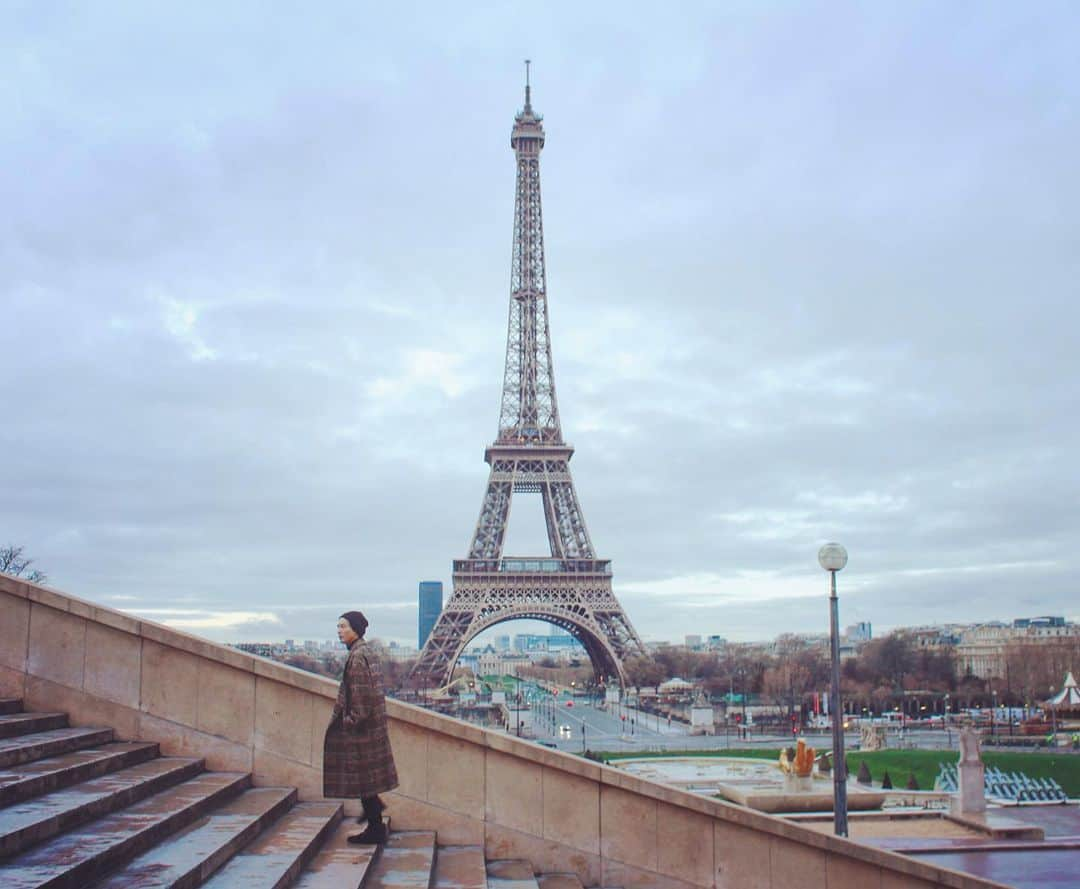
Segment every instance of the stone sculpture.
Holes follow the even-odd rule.
[[[877,725],[863,724],[860,728],[860,750],[873,751],[885,749],[887,745],[886,738],[885,726]]]
[[[779,759],[779,767],[784,773],[784,785],[786,790],[803,791],[812,789],[812,775],[815,757],[815,750],[806,744],[805,740],[799,738],[796,748],[786,748],[782,750]]]
[[[953,814],[978,815],[986,811],[985,789],[985,768],[982,761],[978,734],[972,725],[968,724],[961,729],[959,737],[960,749],[960,758],[957,766],[959,775],[958,791],[951,801],[950,807]]]

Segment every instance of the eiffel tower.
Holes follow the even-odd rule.
[[[539,165],[539,156],[545,140],[541,116],[533,111],[526,61],[525,105],[515,118],[510,141],[516,157],[517,169],[508,338],[497,440],[484,453],[491,472],[467,558],[453,562],[453,590],[414,667],[413,679],[430,687],[447,685],[459,655],[474,637],[495,624],[514,619],[535,619],[552,623],[573,635],[586,649],[598,680],[625,682],[624,658],[645,652],[641,641],[612,592],[611,562],[596,557],[568,467],[574,449],[563,440],[556,399],[548,318]],[[540,493],[551,555],[544,557],[505,557],[502,548],[514,492]]]

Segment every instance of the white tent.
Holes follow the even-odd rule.
[[[1062,691],[1045,702],[1044,706],[1059,707],[1067,709],[1076,708],[1080,708],[1080,691],[1071,671],[1069,671],[1066,677],[1064,686]]]

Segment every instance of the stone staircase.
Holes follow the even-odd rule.
[[[116,741],[110,728],[70,728],[65,713],[24,713],[21,701],[0,699],[0,885],[6,889],[57,887],[68,889],[183,889],[190,887],[261,889],[404,889],[410,887],[457,889],[583,889],[576,876],[565,874],[536,875],[529,861],[485,861],[482,847],[437,845],[436,833],[424,831],[394,832],[384,847],[351,846],[346,836],[360,829],[335,801],[298,802],[295,788],[253,787],[251,774],[206,771],[201,758],[162,756],[156,743]]]

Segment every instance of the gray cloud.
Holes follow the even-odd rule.
[[[556,379],[580,495],[597,549],[614,561],[617,592],[647,638],[710,630],[738,639],[825,628],[815,549],[834,536],[849,546],[843,615],[882,626],[1051,612],[1076,615],[1077,289],[1078,85],[1071,4],[1043,4],[1037,9],[938,7],[682,10],[552,7],[527,28],[517,9],[364,11],[346,4],[321,7],[320,16],[95,4],[92,10],[24,5],[1,38],[0,269],[4,473],[0,512],[1,538],[24,544],[60,588],[138,611],[179,609],[215,638],[328,637],[336,613],[367,602],[380,636],[413,638],[415,581],[448,577],[471,537],[485,478],[482,451],[495,432],[504,343],[514,169],[507,134],[520,97],[520,58],[535,58],[535,105],[548,116],[543,178]],[[515,540],[537,542],[536,516]]]

